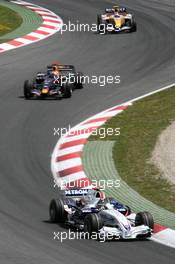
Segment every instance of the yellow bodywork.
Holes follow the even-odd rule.
[[[119,28],[122,27],[125,23],[125,18],[113,18],[113,20],[115,24],[115,26]]]
[[[45,88],[42,89],[42,94],[47,94],[49,90]]]

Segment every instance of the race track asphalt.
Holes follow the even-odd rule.
[[[175,81],[175,2],[168,0],[134,0],[124,0],[119,3],[125,5],[135,13],[138,25],[138,32],[131,34],[109,35],[102,36],[91,32],[57,34],[45,40],[26,47],[10,51],[0,55],[0,195],[0,263],[5,264],[35,264],[82,263],[103,264],[115,262],[119,264],[145,264],[149,263],[160,264],[174,264],[175,250],[150,241],[136,242],[119,242],[99,243],[95,241],[79,240],[67,240],[62,243],[57,240],[53,240],[53,232],[65,231],[62,227],[48,223],[48,206],[50,199],[56,195],[53,184],[50,166],[51,154],[58,138],[52,134],[54,128],[71,126],[104,109],[151,91]],[[121,75],[121,85],[110,84],[103,87],[96,85],[86,85],[85,89],[75,91],[72,98],[59,101],[26,101],[21,97],[24,79],[31,79],[36,72],[43,69],[48,64],[58,59],[62,63],[73,64],[86,75]],[[65,22],[78,20],[82,23],[96,23],[96,13],[101,13],[106,6],[111,6],[110,2],[97,0],[38,0],[33,2],[50,9],[61,16]]]

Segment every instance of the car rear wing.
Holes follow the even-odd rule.
[[[73,70],[76,68],[72,65],[58,65],[54,64],[61,70]],[[54,65],[48,65],[47,68],[48,70],[52,70],[53,66]]]
[[[75,67],[72,65],[60,65],[58,66],[60,70],[74,70]]]

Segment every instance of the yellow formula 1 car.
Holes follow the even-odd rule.
[[[122,7],[122,8],[117,6],[113,6],[113,8],[106,8],[104,14],[97,15],[97,23],[98,33],[103,34],[115,32],[136,32],[137,28],[137,27],[133,14],[127,12],[126,8]]]

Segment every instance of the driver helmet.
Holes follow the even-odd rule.
[[[57,65],[53,65],[52,68],[52,72],[55,76],[59,76],[60,73],[59,68]]]
[[[117,6],[113,6],[113,8],[115,12],[119,12],[120,8],[120,7],[116,5]]]

